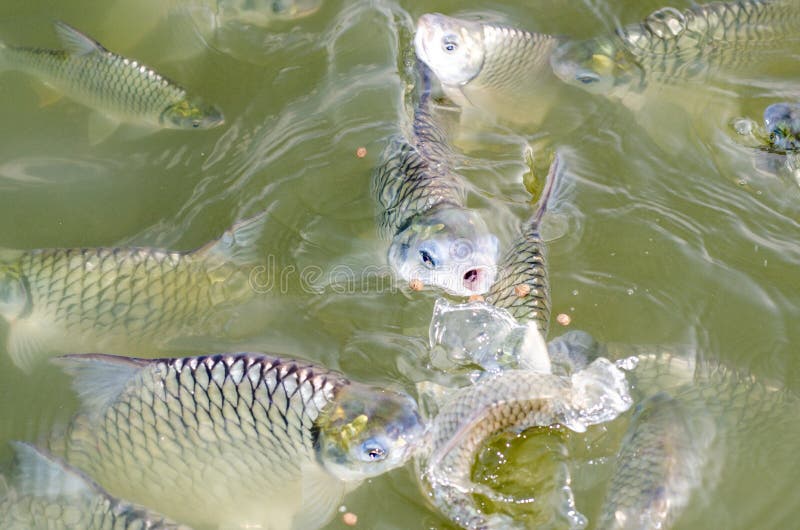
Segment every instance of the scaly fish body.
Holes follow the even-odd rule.
[[[362,480],[403,464],[417,445],[424,430],[413,400],[407,395],[349,381],[340,374],[303,362],[247,353],[148,361],[107,356],[70,356],[59,360],[75,378],[74,385],[84,402],[85,412],[74,421],[65,438],[65,460],[93,476],[107,491],[193,525],[229,527],[251,525],[275,529],[320,527],[332,516],[344,493]]]
[[[492,493],[480,488],[471,482],[471,470],[478,450],[492,436],[509,430],[519,432],[532,427],[562,425],[577,431],[583,431],[589,425],[610,420],[629,408],[631,403],[623,373],[603,359],[599,359],[585,370],[568,377],[528,370],[509,370],[483,378],[474,385],[459,389],[449,394],[431,423],[431,445],[421,464],[423,485],[435,505],[452,521],[467,529],[493,528],[501,523],[505,529],[518,527],[505,516],[483,514],[471,496],[478,493],[491,497]]]
[[[45,249],[8,252],[0,267],[0,313],[8,323],[7,350],[17,365],[27,369],[44,353],[68,353],[100,349],[125,350],[131,347],[153,349],[185,333],[215,331],[210,327],[216,311],[254,295],[249,283],[250,266],[258,259],[250,237],[261,228],[260,218],[255,218],[235,227],[218,240],[193,252],[175,252],[144,248]]]
[[[405,281],[418,280],[424,285],[440,287],[456,295],[480,294],[486,291],[494,280],[497,252],[497,241],[478,214],[465,208],[465,187],[462,177],[455,173],[451,165],[452,153],[439,126],[435,122],[430,111],[430,90],[428,78],[423,74],[424,87],[414,117],[411,134],[393,138],[381,154],[380,163],[373,174],[372,193],[377,202],[379,233],[392,239],[388,256],[389,262]]]
[[[425,14],[418,20],[415,38],[416,55],[430,67],[440,81],[447,96],[460,106],[478,108],[513,122],[533,122],[538,120],[539,107],[545,105],[554,81],[549,64],[550,53],[560,43],[557,38],[503,25],[465,20],[438,14]],[[532,100],[525,96],[536,93],[537,105]],[[509,100],[514,100],[514,106],[509,106]]]
[[[758,50],[784,45],[787,38],[796,37],[796,29],[800,23],[800,6],[796,0],[745,0],[737,2],[714,2],[685,9],[664,8],[654,12],[642,22],[618,29],[614,37],[603,37],[583,42],[567,42],[554,51],[551,58],[554,73],[564,81],[592,92],[622,95],[628,90],[641,91],[649,81],[669,83],[708,75],[710,66],[716,69],[736,68],[758,60]]]
[[[98,43],[62,22],[56,22],[55,28],[67,50],[53,50],[4,46],[0,46],[0,69],[13,69],[31,74],[59,90],[71,98],[116,120],[158,127],[187,129],[215,127],[223,122],[223,116],[219,110],[188,94],[186,90],[137,61],[120,56],[107,50]]]
[[[27,444],[14,443],[20,466],[16,487],[7,491],[0,498],[0,530],[190,530],[144,508],[130,504],[110,496],[89,478],[55,458]]]

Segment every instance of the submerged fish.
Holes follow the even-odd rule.
[[[654,530],[671,528],[674,521],[687,505],[693,492],[701,483],[708,459],[713,457],[709,450],[717,432],[707,411],[693,407],[681,399],[662,391],[647,398],[638,404],[630,425],[623,439],[601,514],[595,527],[604,530]]]
[[[112,121],[175,129],[206,129],[223,124],[223,115],[217,108],[188,93],[182,88],[139,62],[115,54],[69,25],[59,21],[55,23],[55,29],[65,50],[55,50],[17,47],[0,44],[0,70],[9,69],[23,71],[35,76],[71,98],[100,112]],[[96,131],[96,141],[114,130],[112,122],[106,131]]]
[[[263,214],[234,226],[220,238],[194,251],[180,252],[146,248],[43,249],[0,252],[0,314],[8,323],[6,348],[15,364],[28,370],[42,354],[83,352],[100,349],[128,351],[132,344],[137,348],[154,349],[181,335],[224,331],[212,329],[212,319],[223,308],[247,299],[255,293],[249,283],[250,268],[258,260],[258,250],[252,243],[263,228]]]
[[[414,43],[417,56],[430,68],[441,82],[445,94],[461,107],[474,107],[500,114],[502,118],[517,122],[535,121],[539,106],[546,107],[548,81],[554,81],[549,64],[550,54],[560,41],[551,35],[534,33],[512,27],[455,18],[439,14],[425,14],[419,18]],[[521,104],[521,98],[534,92],[538,105]]]
[[[782,440],[800,435],[800,401],[785,388],[710,360],[699,360],[690,352],[683,354],[659,346],[601,345],[585,332],[571,331],[551,342],[549,348],[567,355],[576,362],[575,369],[594,357],[619,359],[616,364],[626,367],[633,394],[639,403],[620,448],[597,525],[597,529],[666,529],[678,518],[696,493],[713,489],[718,482],[727,453],[734,453],[733,461],[759,462],[747,472],[754,478],[760,472],[769,474],[769,459],[790,461],[791,456],[764,445],[764,441],[748,442],[757,433],[779,433]]]
[[[30,445],[17,442],[14,447],[19,465],[18,477],[16,487],[0,493],[0,530],[191,530],[186,526],[177,524],[144,508],[127,503],[111,496],[85,475],[52,456]]]
[[[430,426],[431,446],[419,462],[423,487],[431,500],[450,520],[467,529],[502,528],[520,528],[507,515],[482,513],[472,495],[477,493],[491,499],[499,496],[491,490],[473,483],[471,479],[472,467],[478,450],[491,436],[507,431],[520,431],[533,427],[562,425],[580,433],[590,425],[612,420],[631,406],[624,374],[604,359],[598,359],[587,368],[568,377],[528,370],[509,370],[483,378],[474,385],[448,392]]]
[[[716,69],[736,68],[759,60],[758,50],[785,44],[787,38],[797,37],[797,28],[800,23],[800,4],[795,0],[743,0],[735,2],[713,2],[680,10],[670,7],[657,10],[647,17],[644,22],[627,26],[617,30],[614,36],[598,38],[586,41],[569,41],[561,45],[551,54],[551,63],[555,74],[563,81],[591,92],[622,96],[629,92],[641,92],[650,80],[666,83],[708,76],[710,66]]]
[[[343,494],[367,477],[375,476],[403,464],[417,447],[424,430],[415,402],[405,394],[349,381],[340,374],[308,363],[249,353],[170,359],[147,360],[98,355],[66,356],[57,361],[74,377],[73,384],[85,408],[66,432],[64,453],[66,461],[90,474],[111,493],[147,506],[180,521],[199,526],[286,529],[314,529],[326,523],[340,504]]]
[[[423,65],[423,88],[414,116],[411,134],[408,138],[402,135],[392,139],[381,154],[381,161],[373,175],[372,192],[378,204],[378,223],[381,234],[392,239],[388,254],[389,263],[405,281],[419,280],[425,286],[437,286],[453,294],[466,296],[485,293],[494,282],[497,253],[497,240],[477,213],[465,207],[465,186],[461,177],[451,167],[452,153],[443,133],[431,115],[430,104],[430,86],[426,71]]]
[[[323,0],[206,0],[216,6],[216,15],[220,24],[232,21],[262,26],[267,26],[273,22],[294,20],[311,15],[319,10]]]
[[[792,103],[782,102],[770,105],[764,110],[764,124],[769,140],[769,148],[776,151],[781,152],[797,151],[800,150],[800,104]]]

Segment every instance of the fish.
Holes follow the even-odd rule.
[[[430,80],[427,69],[420,65],[423,87],[415,110],[410,135],[398,135],[391,138],[382,152],[372,178],[371,190],[377,205],[377,223],[380,236],[392,239],[388,251],[388,263],[405,282],[419,281],[424,286],[435,286],[455,295],[466,296],[485,293],[494,282],[498,248],[497,239],[477,212],[465,207],[466,193],[464,180],[452,167],[453,152],[431,112]]]
[[[692,498],[716,488],[721,475],[726,453],[734,454],[733,460],[738,464],[742,459],[760,463],[747,473],[754,477],[769,468],[770,462],[791,461],[791,457],[774,445],[766,447],[763,440],[750,442],[754,432],[789,439],[800,433],[800,399],[782,385],[737,369],[714,359],[700,359],[692,349],[657,345],[601,344],[585,332],[573,330],[550,342],[548,348],[575,361],[573,369],[580,370],[584,363],[596,358],[608,358],[624,369],[637,406],[619,448],[596,527],[603,530],[644,529],[667,529],[678,519]]]
[[[691,404],[669,393],[662,391],[648,397],[638,404],[621,444],[611,479],[596,528],[604,530],[653,530],[670,528],[688,504],[693,492],[702,484],[704,472],[711,456],[710,447],[716,436],[716,429],[706,409],[693,409]]]
[[[144,508],[113,497],[106,492],[89,477],[46,452],[27,443],[12,442],[19,465],[16,488],[0,493],[0,529],[5,530],[190,530],[190,527],[176,523]]]
[[[64,48],[59,50],[22,47],[0,44],[0,70],[15,70],[30,74],[72,99],[97,111],[103,120],[94,118],[90,123],[90,138],[94,144],[110,135],[121,122],[145,126],[150,128],[189,129],[209,129],[225,123],[223,113],[216,107],[189,93],[185,89],[138,61],[118,55],[104,48],[101,44],[62,21],[55,21],[54,28]]]
[[[322,0],[213,0],[209,2],[216,7],[216,16],[222,24],[232,21],[266,27],[275,22],[295,20],[309,16],[317,12],[322,4]]]
[[[418,19],[414,42],[416,56],[429,67],[440,81],[445,95],[461,107],[476,108],[511,122],[523,123],[528,122],[534,123],[540,120],[539,111],[549,109],[548,98],[554,97],[559,88],[550,66],[550,54],[561,42],[561,38],[548,34],[531,32],[510,26],[460,19],[437,13],[427,13]],[[514,104],[509,106],[509,98],[513,98]],[[535,99],[525,99],[530,95]]]
[[[768,148],[771,150],[784,153],[797,151],[800,150],[800,104],[796,103],[782,102],[769,105],[765,110],[763,116],[764,126],[769,139]]]
[[[651,81],[667,84],[681,81],[705,79],[712,70],[734,70],[763,58],[758,51],[785,45],[786,41],[797,33],[796,29],[800,23],[800,4],[795,0],[743,0],[735,2],[714,2],[690,7],[683,10],[667,7],[654,11],[642,22],[622,27],[611,36],[601,36],[593,39],[565,41],[549,55],[553,71],[563,82],[590,92],[623,98],[629,93],[641,93]]]
[[[263,229],[265,212],[232,226],[218,239],[192,251],[173,251],[143,247],[97,248],[65,248],[0,251],[0,314],[7,323],[6,350],[15,364],[26,372],[47,355],[93,351],[127,351],[131,344],[148,349],[163,346],[176,337],[200,332],[222,333],[215,321],[223,309],[251,299],[254,293],[250,283],[251,268],[259,261],[258,248],[253,243]]]
[[[174,519],[198,527],[309,529],[321,527],[333,516],[345,493],[367,478],[377,476],[404,464],[418,448],[426,429],[414,401],[408,394],[352,381],[337,372],[310,363],[257,353],[235,353],[150,360],[96,354],[64,356],[53,360],[68,373],[83,407],[60,440],[50,443],[69,464],[90,475],[110,493],[149,507]]]
[[[485,514],[478,507],[472,494],[509,502],[490,489],[472,482],[471,474],[477,451],[494,435],[508,431],[520,432],[533,427],[563,426],[577,432],[585,431],[587,426],[612,420],[632,405],[624,373],[606,359],[597,359],[585,369],[568,376],[563,376],[529,370],[505,370],[481,379],[476,384],[443,393],[438,410],[430,421],[430,442],[418,460],[422,486],[429,499],[448,519],[466,529],[507,528],[525,528],[505,514]]]
[[[563,178],[563,165],[562,156],[556,151],[546,179],[545,186],[534,214],[524,225],[521,233],[506,251],[498,266],[497,279],[485,297],[488,304],[505,309],[520,323],[535,322],[543,337],[547,337],[549,326],[551,305],[548,279],[546,247],[540,232],[541,224],[554,189]]]

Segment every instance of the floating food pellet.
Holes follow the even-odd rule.
[[[568,314],[562,313],[557,316],[556,320],[560,325],[565,326],[569,325],[571,322],[571,318]]]
[[[516,285],[514,289],[517,296],[520,297],[524,297],[531,293],[531,287],[527,284],[518,284],[520,285]]]
[[[356,152],[356,156],[359,158],[364,158],[367,154],[367,149],[362,146],[357,148]]]
[[[351,512],[348,512],[343,514],[342,519],[343,523],[348,526],[355,526],[357,523],[358,518],[357,515]]]
[[[482,295],[474,294],[476,295],[471,295],[468,300],[470,301],[468,302],[481,302],[485,300],[483,296]]]
[[[414,291],[421,291],[423,288],[423,283],[421,280],[417,279],[412,279],[409,283],[409,287]]]

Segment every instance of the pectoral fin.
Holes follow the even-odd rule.
[[[336,513],[337,508],[341,503],[344,495],[347,490],[347,483],[334,477],[315,462],[304,465],[302,471],[302,504],[292,522],[292,529],[295,530],[320,528],[330,521]]]
[[[97,493],[97,486],[81,473],[67,466],[63,462],[49,454],[27,443],[19,442],[11,442],[17,457],[19,469],[17,481],[19,493],[38,497],[54,499],[60,497],[77,499],[89,497]]]
[[[63,98],[63,93],[45,84],[39,83],[34,84],[34,90],[39,98],[39,106],[42,108],[55,104]]]
[[[58,332],[34,313],[26,317],[9,322],[6,349],[14,364],[26,373],[30,372],[46,351],[50,340]]]

